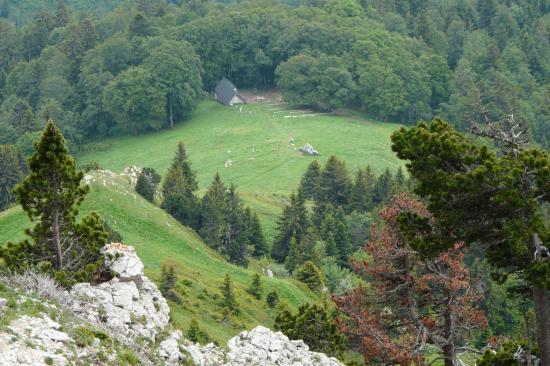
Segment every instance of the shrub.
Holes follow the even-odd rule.
[[[275,308],[279,302],[279,297],[277,292],[275,291],[277,290],[272,290],[272,291],[268,293],[266,297],[266,301],[267,305],[271,308]]]
[[[310,261],[306,261],[303,265],[298,268],[296,272],[296,278],[300,281],[304,283],[313,291],[319,290],[323,284],[323,277],[322,273],[319,269],[314,263]]]

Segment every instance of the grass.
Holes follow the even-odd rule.
[[[280,107],[264,104],[248,104],[241,107],[229,108],[212,101],[204,101],[197,108],[190,119],[181,123],[173,129],[137,136],[118,137],[106,140],[104,145],[110,148],[77,157],[80,164],[96,160],[103,169],[119,171],[130,165],[154,167],[163,176],[171,163],[178,141],[184,142],[194,168],[198,173],[200,189],[208,187],[215,173],[219,172],[225,183],[234,183],[249,205],[260,215],[270,237],[273,233],[275,216],[279,214],[285,198],[296,189],[302,175],[311,161],[316,158],[322,163],[333,154],[344,160],[352,171],[369,164],[377,174],[388,168],[395,170],[403,163],[390,150],[390,134],[401,125],[333,115],[322,115],[300,118],[284,118],[291,114]],[[299,149],[308,142],[321,153],[320,157],[303,156]],[[225,168],[224,163],[231,158],[232,166]]]
[[[114,228],[122,234],[125,243],[135,246],[137,251],[145,266],[147,275],[154,279],[159,280],[162,265],[173,265],[179,280],[178,287],[182,289],[182,305],[171,304],[173,323],[179,328],[186,331],[191,319],[196,318],[202,329],[207,331],[212,338],[222,344],[242,330],[261,324],[273,326],[272,312],[267,307],[264,300],[258,301],[246,292],[254,274],[261,271],[258,263],[253,261],[248,269],[231,265],[216,253],[207,247],[194,232],[180,224],[159,208],[151,204],[133,192],[130,185],[124,178],[107,176],[101,173],[93,173],[95,181],[91,183],[91,190],[81,209],[82,215],[95,210]],[[280,295],[293,309],[308,301],[314,301],[318,298],[302,284],[290,278],[283,279],[262,277],[265,294],[275,288]],[[23,230],[30,224],[19,206],[0,213],[0,243],[17,240],[23,237]],[[221,309],[219,305],[219,289],[225,273],[229,273],[234,281],[235,289],[242,312],[227,322],[221,321]]]

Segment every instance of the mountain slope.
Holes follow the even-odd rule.
[[[159,208],[151,204],[134,193],[128,178],[106,171],[90,173],[86,178],[92,188],[81,209],[82,215],[95,210],[115,229],[122,234],[125,242],[134,246],[145,265],[146,274],[155,279],[159,278],[161,266],[166,264],[173,265],[179,278],[178,287],[183,299],[183,304],[177,305],[171,302],[172,315],[176,326],[186,330],[191,319],[196,318],[204,330],[217,341],[224,342],[242,330],[261,324],[272,327],[272,318],[264,300],[258,301],[247,294],[245,290],[251,281],[254,273],[262,271],[255,261],[246,269],[229,264],[215,252],[209,249],[193,231],[184,227]],[[302,284],[292,279],[268,278],[264,276],[264,295],[272,289],[276,289],[280,296],[293,308],[307,301],[313,301],[316,297]],[[10,240],[14,241],[24,237],[23,231],[29,223],[19,206],[0,213],[0,245]],[[219,287],[226,272],[234,279],[238,301],[241,307],[242,313],[224,322],[220,306]]]
[[[401,125],[333,115],[321,114],[293,109],[282,104],[270,103],[248,104],[241,107],[230,108],[209,100],[201,103],[188,120],[182,122],[173,129],[139,136],[130,136],[108,139],[95,147],[99,150],[79,157],[78,161],[82,164],[95,160],[102,168],[119,171],[130,165],[155,168],[160,174],[164,175],[172,160],[178,141],[184,142],[191,161],[198,174],[199,185],[202,190],[208,187],[215,173],[219,172],[224,182],[236,184],[239,192],[251,207],[262,216],[269,237],[272,237],[275,218],[280,212],[285,199],[298,186],[301,176],[314,158],[322,163],[333,154],[344,160],[351,171],[370,164],[375,173],[381,174],[387,167],[394,171],[403,164],[392,152],[390,146],[390,135]],[[298,149],[306,144],[310,144],[322,154],[318,157],[305,156]],[[306,114],[310,116],[295,117]]]

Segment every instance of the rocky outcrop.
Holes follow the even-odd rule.
[[[320,154],[318,151],[313,148],[313,146],[308,143],[307,143],[299,150],[301,151],[305,154],[312,156],[319,156]]]
[[[143,265],[133,247],[113,242],[102,250],[106,257],[106,264],[114,274],[113,278],[109,281],[96,286],[86,283],[76,284],[71,291],[72,302],[71,307],[72,311],[79,316],[93,323],[102,324],[115,331],[121,333],[127,337],[135,337],[140,336],[154,340],[157,333],[167,327],[170,319],[170,311],[166,301],[155,284],[150,281],[143,273]]]
[[[242,366],[248,365],[277,366],[344,366],[341,362],[324,354],[310,351],[308,346],[302,341],[293,341],[280,332],[274,332],[264,326],[259,326],[252,330],[243,332],[229,341],[227,347],[227,351],[223,351],[212,344],[201,346],[197,344],[189,344],[182,347],[187,356],[196,366]]]
[[[24,293],[17,298],[15,307],[31,303],[34,307],[45,311],[33,316],[23,315],[13,320],[7,329],[0,330],[0,366],[31,365],[62,365],[79,364],[112,365],[123,351],[133,350],[141,365],[256,366],[344,366],[339,361],[320,353],[312,352],[304,342],[291,340],[280,332],[274,332],[262,326],[241,333],[229,341],[225,349],[212,344],[204,346],[186,341],[179,330],[172,331],[168,337],[160,338],[159,333],[165,334],[171,330],[169,325],[170,313],[167,303],[156,286],[143,273],[143,265],[133,247],[113,242],[101,250],[106,258],[106,264],[114,276],[110,281],[96,285],[85,283],[76,284],[68,293],[47,276],[30,273],[9,280],[0,278],[0,282],[9,283],[15,289]],[[0,318],[7,305],[8,300],[0,298]]]

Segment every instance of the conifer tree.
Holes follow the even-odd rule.
[[[223,306],[227,309],[235,314],[238,314],[240,310],[235,298],[232,281],[230,275],[226,274],[222,285],[220,289],[222,293],[223,301]]]
[[[237,190],[232,184],[226,194],[225,205],[226,210],[224,214],[225,217],[221,234],[221,242],[222,252],[228,256],[230,262],[236,264],[241,265],[246,267],[248,263],[248,235],[242,203],[236,191]]]
[[[321,167],[316,159],[308,165],[308,167],[301,179],[299,190],[299,194],[306,200],[310,199],[314,199],[318,193],[320,176],[321,176]]]
[[[388,202],[389,199],[393,190],[393,178],[391,172],[387,168],[384,173],[379,176],[375,184],[374,191],[374,203],[377,204]]]
[[[256,299],[260,300],[262,297],[263,288],[261,278],[260,276],[257,272],[254,276],[249,288],[248,288],[247,292],[256,298]]]
[[[78,214],[77,207],[81,204],[89,188],[80,184],[84,174],[76,169],[76,163],[68,151],[63,136],[52,120],[49,120],[39,141],[35,143],[36,151],[29,160],[30,174],[15,189],[18,201],[26,212],[31,221],[37,224],[26,233],[32,238],[16,244],[9,243],[0,253],[10,270],[19,270],[37,266],[41,261],[41,268],[54,272],[57,278],[65,284],[84,277],[94,270],[101,258],[100,249],[104,244],[107,236],[100,219],[96,214],[90,214],[79,223],[75,222]]]
[[[323,275],[320,269],[311,261],[307,261],[296,270],[296,278],[300,281],[306,284],[312,291],[316,291],[320,289],[323,285]]]
[[[186,335],[189,340],[195,343],[207,343],[211,340],[207,333],[200,329],[199,325],[196,319],[193,318],[190,323]]]
[[[348,205],[351,186],[351,182],[348,171],[343,161],[339,161],[335,156],[331,156],[327,161],[319,179],[319,200],[321,201],[328,202],[336,206],[341,205]]]
[[[0,10],[0,17],[3,18],[7,19],[9,16],[10,11],[9,10],[9,0],[3,0],[1,9]]]
[[[254,250],[252,254],[254,257],[259,258],[267,255],[269,250],[268,245],[261,226],[259,218],[256,212],[250,215],[250,211],[247,207],[248,216],[249,218],[249,222],[248,229],[249,237],[248,242],[254,246]]]
[[[205,194],[202,198],[200,206],[200,222],[199,233],[204,240],[213,248],[218,249],[220,245],[220,230],[224,222],[224,216],[226,200],[225,198],[227,189],[220,177],[218,173],[215,174],[213,181]]]
[[[15,195],[13,191],[14,188],[21,180],[28,171],[27,165],[24,158],[18,149],[11,145],[0,145],[0,211],[2,210],[15,201]]]
[[[171,167],[171,168],[175,168],[176,166],[180,166],[186,181],[188,189],[194,192],[198,189],[198,184],[196,178],[196,172],[192,168],[183,142],[179,142],[177,148]]]
[[[137,193],[150,202],[153,202],[155,192],[152,185],[151,184],[144,174],[140,174],[137,180],[135,189]]]
[[[307,228],[305,235],[299,243],[294,237],[291,240],[289,251],[285,261],[285,266],[289,272],[293,273],[295,269],[303,264],[307,261],[311,261],[317,265],[320,265],[321,257],[317,247],[317,236],[313,227],[311,226]]]
[[[58,0],[57,3],[57,7],[55,15],[55,23],[56,27],[63,27],[68,24],[69,18],[69,13],[67,8],[64,2],[64,0]]]
[[[313,351],[325,353],[330,356],[341,357],[346,348],[347,341],[345,336],[339,330],[336,324],[334,313],[329,310],[326,305],[308,304],[301,305],[296,314],[292,314],[288,309],[284,308],[277,315],[275,321],[275,328],[281,331],[292,340],[303,340]]]
[[[297,242],[300,242],[305,234],[307,229],[310,225],[303,199],[295,194],[291,194],[290,199],[290,203],[285,207],[281,216],[279,217],[277,225],[277,235],[273,245],[271,254],[274,259],[281,263],[285,261],[289,251],[291,239],[294,237]]]
[[[279,301],[279,297],[277,291],[273,289],[273,290],[268,293],[266,297],[266,304],[272,309],[276,307]]]
[[[373,202],[374,183],[376,179],[372,173],[369,165],[366,169],[359,169],[356,174],[353,186],[351,190],[350,199],[350,211],[367,212],[372,208]]]

